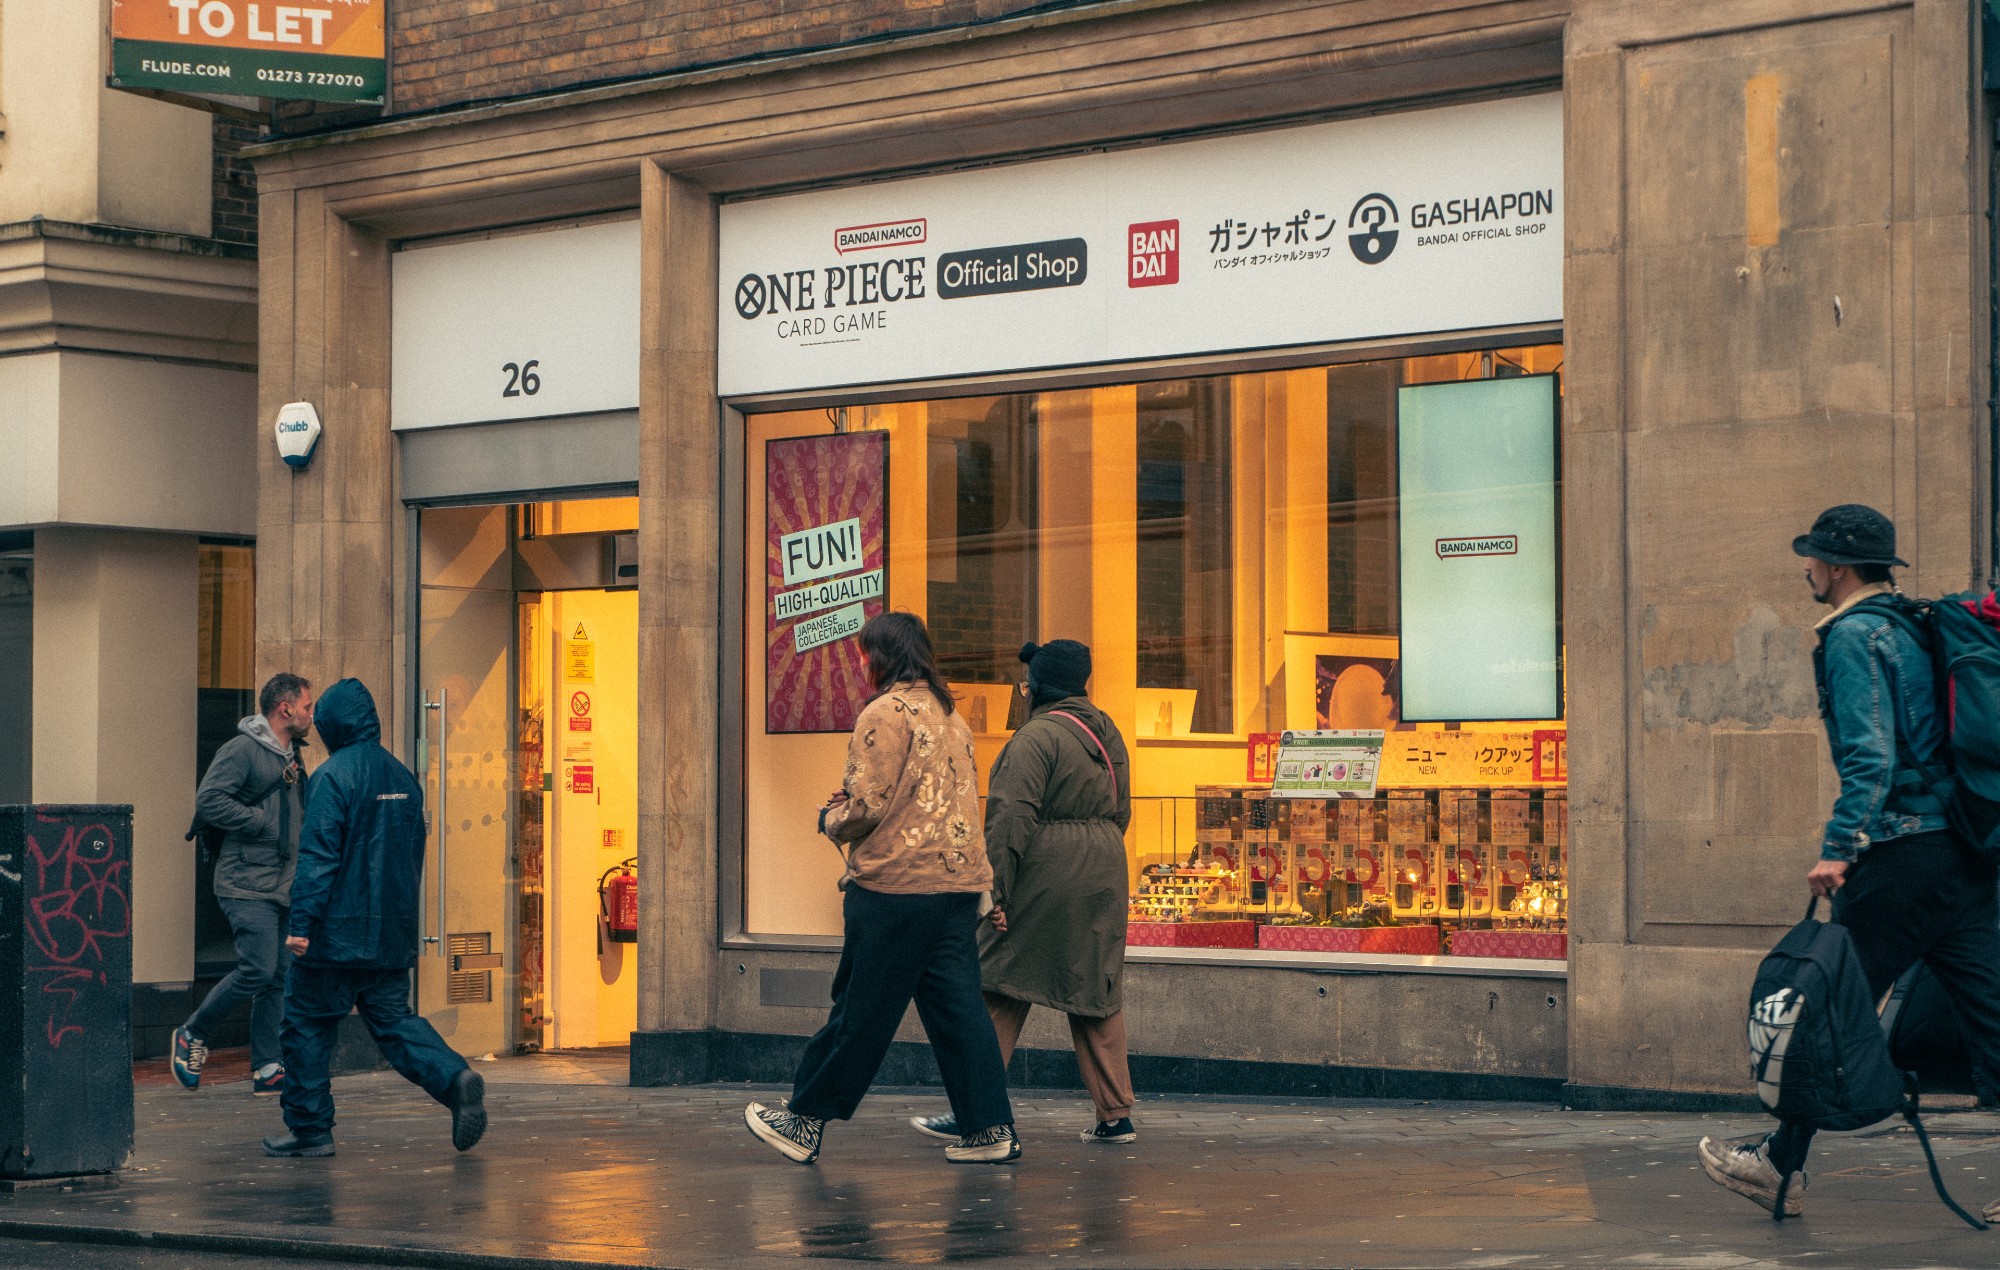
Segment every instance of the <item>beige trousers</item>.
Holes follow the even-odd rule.
[[[1130,1116],[1134,1098],[1129,1074],[1127,1032],[1121,1011],[1106,1018],[1068,1015],[1073,1044],[1083,1080],[1100,1123],[1113,1122]],[[984,996],[1000,1047],[1003,1064],[1010,1060],[1032,1005],[1028,1002],[987,992]]]

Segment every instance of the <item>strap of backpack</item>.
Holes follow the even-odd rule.
[[[1987,1223],[1972,1215],[1955,1201],[1946,1189],[1927,1133],[1920,1118],[1920,1099],[1918,1083],[1914,1073],[1904,1072],[1907,1099],[1902,1114],[1915,1131],[1925,1156],[1933,1186],[1940,1200],[1956,1215],[1975,1230],[1985,1231],[1990,1229]],[[1782,1207],[1782,1186],[1779,1200]]]
[[[1066,719],[1083,732],[1094,744],[1105,765],[1106,770],[1112,781],[1115,798],[1120,789],[1115,769],[1107,749],[1091,728],[1075,715],[1065,711],[1051,710],[1048,715]]]

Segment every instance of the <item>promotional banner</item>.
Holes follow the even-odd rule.
[[[640,226],[636,218],[397,251],[391,259],[391,427],[397,430],[636,409],[639,401]]]
[[[382,101],[385,82],[384,0],[322,0],[288,4],[257,0],[112,0],[113,86],[241,96],[373,103]]]
[[[850,731],[871,690],[856,637],[867,619],[885,610],[887,563],[888,433],[864,432],[772,440],[766,446],[767,597],[767,734]]]
[[[720,209],[720,392],[738,395],[1560,321],[1562,281],[1562,97],[1553,93],[733,203]]]
[[[1270,795],[1275,798],[1374,798],[1380,775],[1385,733],[1380,730],[1295,730],[1282,733]]]
[[[1401,627],[1401,718],[1406,721],[1545,720],[1562,716],[1558,592],[1556,377],[1543,375],[1403,387],[1398,394]]]

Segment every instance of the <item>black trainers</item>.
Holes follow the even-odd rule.
[[[946,1159],[956,1163],[997,1163],[1014,1161],[1021,1156],[1021,1147],[1012,1124],[995,1125],[961,1137],[956,1143],[945,1148]]]
[[[271,1157],[290,1158],[316,1158],[331,1157],[335,1155],[335,1148],[331,1134],[312,1134],[300,1135],[288,1132],[284,1135],[264,1138],[262,1142],[264,1154]]]
[[[253,1072],[252,1095],[258,1097],[280,1096],[284,1085],[285,1071],[281,1063],[269,1063]]]
[[[174,1076],[183,1089],[197,1090],[208,1053],[206,1041],[194,1037],[183,1024],[172,1033],[170,1065]]]
[[[468,1068],[455,1078],[447,1094],[447,1103],[452,1115],[452,1144],[461,1152],[469,1150],[480,1141],[487,1127],[488,1116],[483,1105],[484,1081],[482,1076]]]
[[[1128,1143],[1136,1140],[1136,1131],[1129,1117],[1125,1117],[1113,1122],[1099,1122],[1091,1129],[1080,1133],[1080,1139],[1085,1142],[1108,1143]]]
[[[947,1114],[933,1117],[911,1117],[907,1123],[917,1131],[935,1139],[956,1143],[960,1136],[954,1115]]]
[[[752,1134],[795,1162],[811,1164],[818,1155],[825,1122],[821,1119],[795,1114],[784,1108],[770,1108],[753,1101],[746,1108],[744,1115],[746,1124]]]

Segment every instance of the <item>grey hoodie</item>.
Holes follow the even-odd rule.
[[[279,740],[265,716],[254,714],[238,722],[239,734],[220,748],[197,792],[197,812],[203,821],[224,831],[225,838],[216,864],[214,890],[218,898],[274,901],[288,905],[296,865],[298,836],[303,817],[303,768],[296,770],[292,781],[285,781],[286,766],[298,761],[297,752]]]

